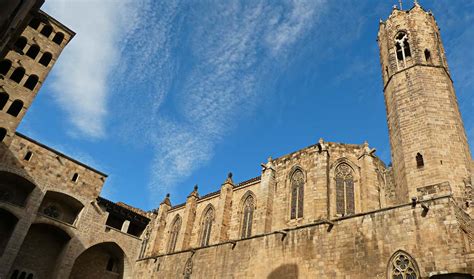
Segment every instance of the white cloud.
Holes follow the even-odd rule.
[[[152,131],[150,139],[155,151],[150,187],[153,201],[159,200],[164,193],[176,191],[176,185],[206,163],[212,158],[214,148],[238,122],[239,117],[249,116],[254,110],[259,99],[265,98],[257,90],[260,78],[284,61],[284,54],[317,22],[318,16],[317,10],[324,1],[298,2],[290,1],[281,6],[274,6],[263,1],[244,4],[236,2],[217,2],[210,6],[196,5],[190,14],[186,14],[186,20],[190,25],[189,36],[185,42],[190,44],[185,48],[186,54],[193,60],[186,75],[178,75],[177,65],[182,61],[174,61],[176,48],[183,38],[171,31],[189,26],[179,26],[182,22],[179,17],[183,5],[177,5],[160,15],[166,21],[156,23],[159,34],[159,41],[144,42],[143,48],[164,60],[166,63],[150,63],[154,67],[146,66],[140,73],[152,72],[156,79],[160,101],[152,105],[151,114],[146,115],[149,121],[144,119],[136,128],[146,130],[150,127]],[[158,109],[165,101],[174,103],[172,113],[167,114]],[[179,90],[173,89],[173,83],[179,83]],[[149,55],[143,58],[154,60]],[[169,92],[173,92],[173,96],[168,96]]]
[[[98,138],[105,136],[105,121],[106,121],[109,92],[107,84],[111,72],[120,56],[119,43],[137,21],[136,8],[141,1],[134,1],[130,0],[118,1],[107,0],[103,1],[92,1],[48,0],[43,9],[76,32],[76,36],[66,48],[54,69],[51,83],[54,95],[60,106],[65,109],[74,127],[70,132],[77,134],[83,134],[87,137]]]

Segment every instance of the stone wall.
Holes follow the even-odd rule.
[[[42,278],[68,278],[77,258],[89,249],[97,246],[114,244],[116,253],[110,253],[110,257],[122,253],[120,260],[123,267],[120,276],[131,278],[133,271],[133,263],[138,257],[142,240],[137,237],[105,225],[109,212],[97,203],[96,199],[99,194],[106,177],[106,175],[63,154],[34,141],[24,136],[18,134],[12,141],[9,149],[3,149],[0,166],[0,180],[7,175],[30,184],[34,189],[29,193],[24,205],[13,204],[6,200],[0,201],[0,209],[14,215],[18,220],[0,258],[0,278],[6,278],[16,270],[29,272]],[[41,207],[47,193],[55,193],[53,202],[59,198],[66,204],[67,216],[73,222],[65,222],[60,218],[54,218],[46,214]],[[71,202],[70,206],[75,209],[78,203],[82,206],[76,216],[70,216],[72,211],[67,206]],[[79,173],[79,178],[75,182],[71,180],[74,173]],[[29,151],[33,154],[29,160],[24,159],[25,154]],[[102,266],[100,270],[104,271],[107,266]],[[130,210],[123,206],[124,211]]]
[[[319,143],[275,159],[270,159],[264,166],[261,177],[235,185],[230,177],[222,185],[219,191],[205,195],[197,198],[197,189],[191,194],[186,203],[175,207],[171,207],[170,201],[166,198],[158,210],[156,217],[152,222],[150,244],[145,255],[147,256],[167,253],[171,235],[171,228],[177,218],[181,218],[182,224],[177,240],[176,251],[191,248],[200,247],[203,228],[203,217],[208,208],[213,208],[215,215],[209,244],[214,244],[241,238],[243,204],[246,197],[250,195],[254,198],[255,206],[252,223],[252,235],[267,233],[312,223],[315,220],[319,220],[337,217],[336,208],[336,169],[341,163],[349,166],[353,173],[355,193],[355,213],[379,209],[391,203],[386,201],[386,168],[382,161],[374,155],[375,150],[369,148],[367,144],[356,145],[325,142],[321,140]],[[290,215],[291,195],[291,177],[296,170],[301,171],[304,177],[304,195],[303,216],[292,219]]]
[[[414,209],[411,204],[390,208],[349,217],[334,219],[334,227],[324,224],[308,225],[287,230],[283,233],[276,232],[257,236],[233,243],[229,242],[205,248],[190,250],[137,261],[135,278],[185,278],[184,273],[190,274],[190,278],[350,278],[386,278],[388,262],[393,253],[399,250],[405,251],[415,259],[423,279],[439,273],[474,273],[474,265],[469,253],[466,249],[466,234],[462,229],[456,215],[456,206],[448,196],[424,202],[430,208],[426,213],[418,203]]]

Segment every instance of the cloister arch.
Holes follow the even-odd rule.
[[[83,278],[93,279],[112,278],[116,279],[123,278],[128,278],[127,274],[130,274],[130,266],[123,250],[119,245],[114,242],[101,242],[103,243],[96,244],[88,248],[77,257],[75,261],[70,275],[70,279]]]
[[[71,224],[74,224],[79,214],[84,206],[80,201],[71,196],[64,193],[52,191],[48,191],[45,195],[39,208],[40,213],[49,217],[55,219]]]
[[[16,174],[4,171],[0,171],[0,202],[5,202],[17,205],[23,207],[25,206],[28,198],[36,186],[28,180]]]
[[[31,225],[14,262],[11,269],[10,274],[25,272],[27,274],[33,274],[34,278],[53,278],[57,271],[58,264],[71,238],[71,236],[59,227],[48,224],[36,223]]]

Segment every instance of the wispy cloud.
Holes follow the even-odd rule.
[[[86,1],[48,0],[44,9],[69,27],[77,33],[73,41],[65,50],[63,55],[56,66],[51,79],[51,83],[54,95],[61,107],[65,109],[74,128],[69,131],[74,134],[83,134],[90,138],[99,138],[105,136],[105,124],[108,105],[107,101],[110,93],[107,84],[110,74],[120,55],[119,43],[133,27],[137,21],[136,11],[141,1],[124,0],[120,1],[107,0],[103,1]]]
[[[254,111],[259,99],[265,98],[258,90],[260,84],[270,71],[275,74],[281,63],[285,63],[288,52],[315,26],[323,9],[323,1],[284,1],[274,4],[266,1],[236,2],[214,2],[189,5],[185,2],[174,1],[165,7],[149,6],[144,14],[146,19],[138,32],[129,39],[127,50],[130,59],[126,60],[120,71],[128,72],[129,76],[123,83],[122,90],[133,95],[123,98],[122,106],[140,107],[141,113],[137,114],[130,109],[121,116],[131,121],[124,128],[127,134],[143,135],[154,151],[150,188],[153,194],[152,199],[156,201],[163,193],[177,191],[175,186],[212,158],[214,148],[237,124],[239,117],[248,117]],[[128,81],[143,80],[145,90],[136,93]],[[136,48],[129,46],[139,44]]]

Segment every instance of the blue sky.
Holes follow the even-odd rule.
[[[157,207],[167,192],[171,193],[173,204],[181,203],[198,183],[201,195],[219,189],[228,172],[233,171],[235,183],[260,175],[260,165],[268,156],[277,157],[315,143],[320,138],[329,141],[360,144],[367,140],[385,162],[391,162],[376,38],[379,19],[386,19],[396,1],[330,1],[326,0],[296,1],[253,1],[47,0],[43,9],[78,33],[62,54],[20,127],[19,131],[109,174],[102,195],[116,201],[122,201],[147,210]],[[432,9],[440,27],[462,114],[472,150],[474,141],[474,81],[474,2],[470,0],[420,1],[424,9]],[[411,7],[413,1],[404,1],[405,7]]]

